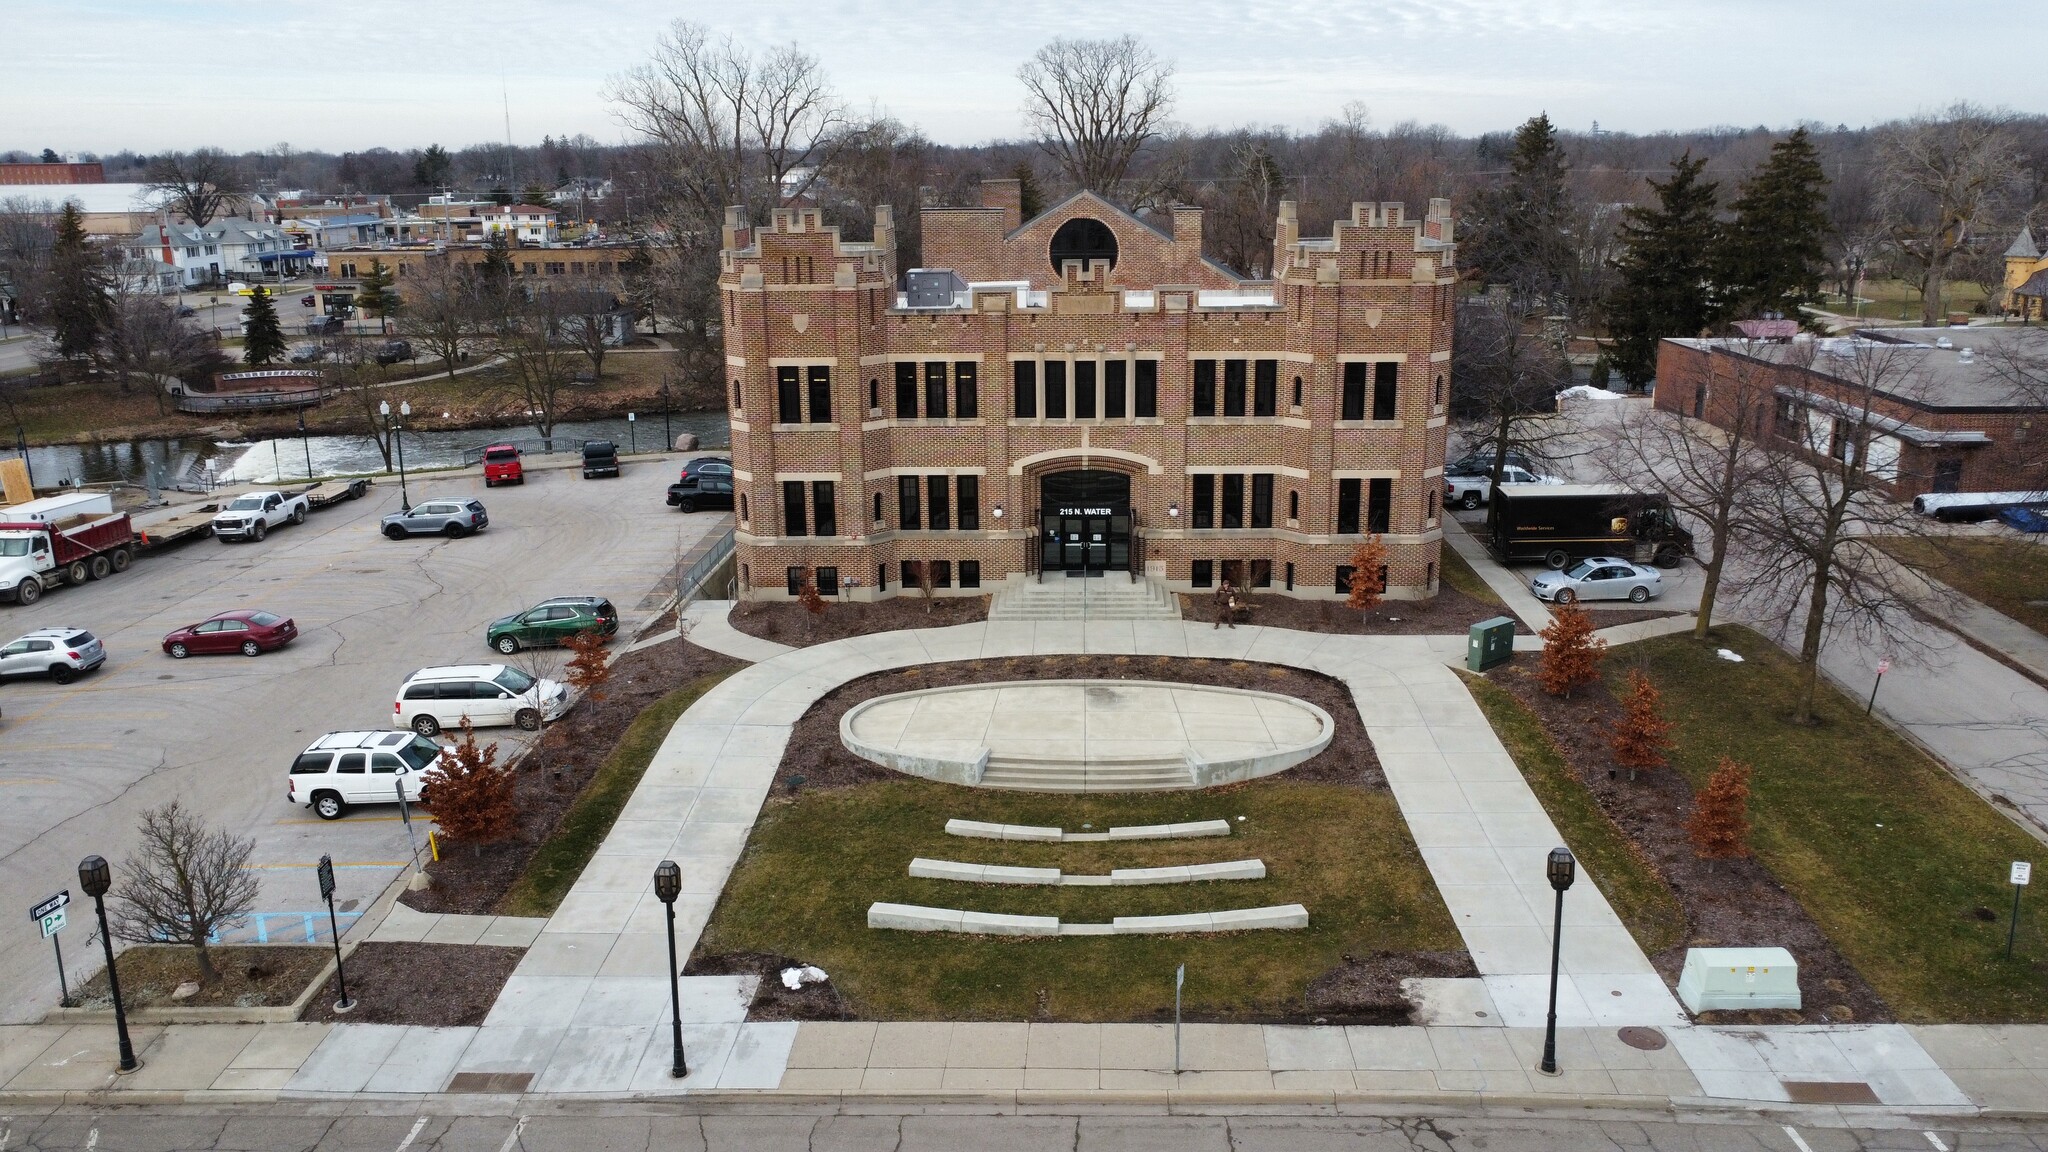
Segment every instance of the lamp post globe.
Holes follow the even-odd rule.
[[[1552,888],[1560,893],[1570,888],[1575,879],[1576,862],[1572,853],[1565,846],[1552,849],[1548,856],[1546,870]]]
[[[80,862],[78,871],[81,887],[88,895],[97,899],[104,896],[110,890],[111,880],[111,871],[108,862],[100,855],[89,855]]]
[[[1556,895],[1552,942],[1551,970],[1545,1044],[1539,1071],[1549,1075],[1557,1075],[1559,1071],[1556,1060],[1556,1010],[1561,948],[1562,911],[1564,894],[1574,881],[1576,869],[1575,858],[1568,848],[1561,846],[1550,851],[1546,864],[1546,875]]]
[[[679,967],[677,962],[674,903],[681,891],[681,870],[674,860],[663,860],[657,865],[654,875],[655,892],[665,911],[670,962],[668,968],[672,1001],[672,1078],[680,1079],[689,1075],[682,1039],[680,1023]]]
[[[93,898],[105,958],[109,989],[113,1002],[119,1054],[119,1072],[128,1073],[140,1068],[129,1035],[104,903],[104,896],[111,888],[111,869],[104,857],[94,854],[84,858],[77,868],[82,889]]]

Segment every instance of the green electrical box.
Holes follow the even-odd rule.
[[[1470,670],[1480,672],[1508,661],[1512,655],[1516,622],[1511,618],[1503,616],[1475,623],[1470,627],[1468,639],[1467,665]]]

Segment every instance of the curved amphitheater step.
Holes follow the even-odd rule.
[[[1178,600],[1163,585],[1144,578],[1133,583],[1126,575],[1120,573],[1086,578],[1047,574],[1042,581],[1007,581],[990,602],[989,618],[993,620],[1119,620],[1151,619],[1178,620],[1181,616]]]
[[[1066,761],[990,756],[980,782],[982,787],[1049,792],[1108,792],[1189,789],[1193,784],[1193,775],[1184,757],[1084,763],[1079,765]]]

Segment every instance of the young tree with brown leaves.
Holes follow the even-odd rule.
[[[610,679],[611,669],[606,648],[606,637],[596,631],[586,631],[564,639],[563,644],[573,655],[565,667],[565,680],[571,687],[594,700],[604,700],[603,685]]]
[[[1629,690],[1624,702],[1624,713],[1610,734],[1610,744],[1617,763],[1628,769],[1630,781],[1636,780],[1638,771],[1651,770],[1667,766],[1666,751],[1670,745],[1669,733],[1672,725],[1659,714],[1660,692],[1640,668],[1629,671]]]
[[[798,597],[798,601],[807,614],[808,627],[814,630],[816,621],[822,617],[829,607],[817,588],[816,569],[808,566],[803,569]]]
[[[1560,605],[1553,609],[1553,622],[1539,633],[1545,642],[1539,671],[1539,683],[1548,694],[1569,698],[1574,687],[1594,682],[1599,677],[1599,663],[1605,656],[1606,642],[1593,636],[1594,629],[1590,614],[1574,605]]]
[[[1361,540],[1348,562],[1352,570],[1348,583],[1349,593],[1346,603],[1347,607],[1361,612],[1370,610],[1380,604],[1385,588],[1384,572],[1388,559],[1387,548],[1379,535],[1368,535]]]
[[[495,742],[480,749],[475,741],[473,725],[465,718],[461,742],[443,750],[440,758],[425,774],[420,801],[438,825],[441,836],[459,843],[468,843],[479,856],[482,845],[504,839],[516,831],[519,815],[513,768],[496,764],[498,748]]]
[[[1716,860],[1742,857],[1749,854],[1748,838],[1752,827],[1747,815],[1751,768],[1724,756],[1705,787],[1695,795],[1695,811],[1687,822],[1686,828],[1696,855],[1709,861],[1709,871]]]

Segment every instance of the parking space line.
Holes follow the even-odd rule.
[[[369,862],[334,862],[331,867],[338,869],[359,869],[404,867],[409,865],[411,861],[373,861]],[[319,867],[318,861],[310,863],[287,863],[247,864],[241,865],[245,869],[282,870],[305,869],[314,869]]]
[[[285,818],[274,821],[274,825],[333,825],[335,822],[317,818]],[[354,824],[369,822],[400,822],[403,817],[395,816],[362,817],[358,816],[350,818],[349,823]]]

